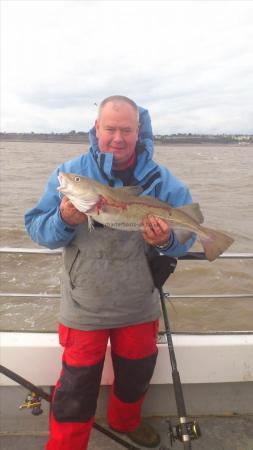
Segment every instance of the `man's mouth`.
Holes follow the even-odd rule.
[[[113,146],[110,148],[113,150],[124,150],[125,147],[121,147],[123,146],[119,147]]]

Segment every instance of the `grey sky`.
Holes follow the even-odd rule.
[[[1,86],[2,102],[1,131],[67,132],[73,129],[87,131],[94,123],[98,103],[107,95],[122,94],[131,97],[139,104],[149,109],[152,119],[154,133],[200,132],[205,133],[253,133],[253,1],[119,1],[84,1],[80,0],[64,1],[22,1],[2,0],[1,29]]]

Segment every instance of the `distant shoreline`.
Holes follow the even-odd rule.
[[[246,147],[253,146],[253,142],[248,143],[228,142],[227,143],[221,142],[195,142],[197,143],[189,142],[170,142],[162,143],[158,141],[154,140],[154,145],[162,147],[175,146],[186,146],[190,147],[197,146],[211,146],[215,147],[223,145],[233,147]],[[9,142],[19,142],[39,144],[39,143],[50,144],[56,143],[60,144],[83,145],[88,146],[90,145],[88,141],[75,141],[57,140],[53,141],[45,140],[34,140],[16,139],[17,140],[10,139],[0,140],[0,143]]]
[[[4,143],[5,142],[18,142],[43,143],[61,143],[80,144],[88,144],[89,146],[89,141],[82,141],[72,140],[74,141],[68,140],[53,140],[35,139],[4,139],[0,138],[0,142]]]
[[[246,145],[253,144],[253,135],[197,135],[188,133],[190,134],[162,135],[154,135],[154,141],[155,145],[163,146],[174,145]],[[89,145],[88,133],[82,132],[73,132],[67,133],[52,133],[48,134],[36,133],[0,133],[0,142],[21,142],[54,143],[59,143],[80,144]]]

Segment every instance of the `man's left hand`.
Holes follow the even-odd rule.
[[[151,215],[148,215],[148,216],[144,218],[143,223],[144,227],[143,236],[145,240],[145,241],[154,246],[159,245],[157,246],[166,244],[169,240],[171,230],[169,224],[165,221],[159,218],[155,217]]]

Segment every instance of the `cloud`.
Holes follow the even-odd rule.
[[[117,93],[127,95],[150,110],[153,120],[153,128],[155,133],[186,132],[253,132],[252,118],[253,92],[252,30],[253,6],[250,2],[212,2],[186,1],[176,2],[150,1],[145,3],[145,9],[142,1],[131,2],[67,1],[35,2],[20,1],[3,1],[2,28],[2,91],[3,101],[2,128],[8,131],[49,131],[88,130],[94,121],[96,110],[93,103],[98,103],[106,96]]]

